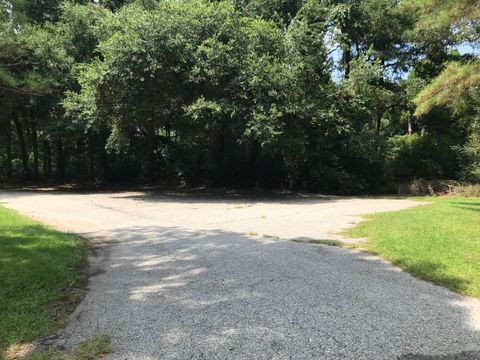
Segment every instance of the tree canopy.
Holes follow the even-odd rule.
[[[476,0],[277,0],[273,1],[257,0],[107,0],[45,1],[5,0],[0,3],[0,175],[2,181],[135,183],[142,182],[173,185],[259,186],[343,193],[386,191],[394,184],[419,177],[480,181],[480,62],[477,49],[480,29],[480,9]]]

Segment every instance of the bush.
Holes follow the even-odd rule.
[[[453,194],[468,197],[480,197],[480,184],[462,184],[458,185],[453,188]]]
[[[452,176],[455,172],[456,168],[455,153],[451,148],[449,144],[440,142],[432,136],[428,135],[412,134],[414,135],[406,135],[394,136],[387,141],[386,158],[385,163],[387,178],[392,181],[404,179],[420,178],[427,179],[435,179]]]
[[[414,179],[413,181],[401,184],[398,187],[398,193],[401,195],[415,195],[419,196],[432,195],[440,195],[453,194],[460,185],[459,183],[453,180],[434,180],[428,181],[424,179]]]
[[[416,179],[410,182],[401,184],[398,187],[398,193],[401,195],[415,195],[419,196],[432,195],[455,195],[467,197],[480,197],[480,184],[472,184],[462,183],[452,180],[436,180],[428,181],[424,179]]]

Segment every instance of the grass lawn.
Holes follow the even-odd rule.
[[[75,289],[83,280],[80,269],[85,265],[86,253],[86,247],[84,241],[76,236],[55,231],[47,227],[21,216],[15,212],[0,206],[0,359],[3,350],[13,347],[17,344],[29,341],[39,337],[51,334],[62,325],[62,320],[74,306],[79,294]]]
[[[480,298],[480,198],[452,198],[448,197],[432,198],[420,198],[419,200],[432,202],[432,204],[396,212],[376,214],[368,217],[369,219],[346,233],[347,236],[368,238],[368,242],[363,246],[367,251],[377,254],[417,277],[421,278],[446,287],[456,292]]]

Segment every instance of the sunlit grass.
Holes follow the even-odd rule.
[[[347,231],[347,236],[354,237],[367,238],[368,242],[363,246],[368,252],[376,253],[417,277],[421,278],[446,287],[456,292],[480,298],[480,198],[452,198],[448,197],[436,198],[427,197],[420,200],[432,202],[430,204],[396,212],[384,213],[368,216],[369,220],[363,222],[353,229]]]
[[[84,241],[77,236],[61,233],[23,217],[13,211],[0,206],[0,351],[19,343],[26,342],[53,332],[61,326],[58,315],[64,312],[63,307],[71,306],[68,296],[68,289],[78,285],[82,278],[79,271],[85,261],[86,255],[86,249]]]

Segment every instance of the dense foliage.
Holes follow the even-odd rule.
[[[475,50],[480,35],[480,12],[477,1],[463,0],[220,0],[142,0],[58,1],[1,0],[0,7],[0,178],[5,181],[146,182],[161,184],[281,187],[306,190],[343,193],[385,191],[393,184],[416,178],[443,178],[480,181],[480,61]],[[457,51],[467,47],[472,51]]]

